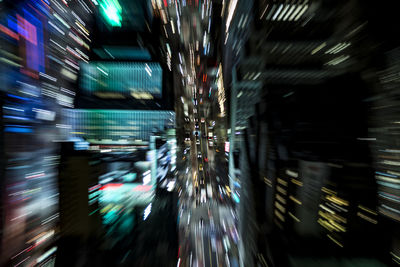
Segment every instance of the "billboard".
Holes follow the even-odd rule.
[[[174,143],[170,140],[164,143],[157,151],[157,175],[156,180],[159,188],[163,188],[169,191],[173,190],[175,184],[175,180],[176,158],[175,153],[176,147],[174,147]]]
[[[80,86],[83,94],[94,95],[101,98],[124,99],[131,98],[147,100],[145,99],[162,98],[162,70],[159,63],[151,62],[120,62],[94,61],[90,63],[81,63],[81,73]]]
[[[225,142],[225,152],[229,153],[227,152],[229,152],[230,144],[229,142]]]
[[[175,127],[175,113],[171,111],[159,110],[160,111],[146,110],[117,110],[73,109],[64,109],[65,119],[64,124],[70,126],[65,129],[67,135],[75,138],[79,137],[84,139],[91,143],[97,143],[101,144],[100,140],[108,140],[108,144],[116,143],[119,144],[131,144],[140,141],[149,141],[150,135],[154,132],[164,131],[166,129]]]

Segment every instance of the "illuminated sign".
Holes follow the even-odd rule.
[[[225,152],[229,152],[230,143],[229,142],[225,142]]]
[[[121,145],[133,144],[139,144],[144,141],[148,141],[152,133],[166,129],[175,127],[175,113],[171,111],[135,110],[108,110],[74,109],[64,109],[65,115],[65,125],[71,125],[71,129],[63,129],[71,137],[79,137],[84,139],[91,143],[103,144],[114,144],[111,142],[116,142]],[[113,147],[102,146],[104,152],[110,152]]]
[[[134,206],[138,205],[147,204],[151,202],[154,197],[154,193],[153,186],[149,185],[144,185],[136,183],[128,183],[122,184],[112,183],[105,185],[100,188],[99,199],[100,206],[105,207],[110,204],[119,204],[123,203],[127,206]]]
[[[91,95],[95,95],[101,98],[106,98],[121,99],[128,98],[145,99],[162,98],[162,70],[160,64],[153,62],[143,63],[145,62],[114,62],[98,61],[100,62],[82,63],[81,68],[82,76],[80,81],[80,85],[83,92]]]

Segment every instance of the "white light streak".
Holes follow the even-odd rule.
[[[289,10],[283,18],[283,21],[286,21],[295,8],[296,6],[297,5],[292,5]]]
[[[55,12],[54,15],[54,17],[58,19],[63,25],[69,29],[70,28],[72,27],[63,19]]]
[[[225,39],[224,44],[226,45],[227,42],[229,37],[229,32],[228,32]]]
[[[319,51],[326,46],[326,43],[325,42],[323,43],[311,51],[311,55],[313,55]]]
[[[228,11],[228,15],[226,23],[226,32],[228,32],[233,16],[235,11],[238,0],[231,0],[229,4]]]
[[[285,7],[277,19],[279,22],[281,20],[287,11],[290,6],[291,5],[286,5]]]
[[[151,212],[152,204],[150,203],[146,208],[144,211],[143,221],[144,220],[146,220],[150,213]]]
[[[260,17],[261,20],[267,10],[269,6],[268,3],[265,8]]]
[[[150,77],[152,76],[151,70],[149,68],[145,67],[145,70]],[[147,64],[146,65],[147,67]]]
[[[258,72],[253,79],[254,80],[256,80],[261,74],[261,72]]]
[[[340,56],[326,63],[326,65],[329,65],[334,66],[339,64],[343,62],[349,58],[351,56],[347,55],[343,55],[341,56]]]
[[[292,21],[296,16],[301,9],[302,9],[303,5],[299,5],[290,17],[289,20],[290,21]]]
[[[50,21],[48,21],[49,26],[50,25],[60,33],[60,34],[65,35],[65,32],[63,31],[58,27]]]
[[[174,35],[175,33],[175,29],[173,20],[170,21],[172,32]]]
[[[54,82],[57,82],[57,78],[51,76],[47,74],[40,72],[39,71],[39,76],[41,76],[50,80]]]
[[[295,21],[299,20],[300,18],[305,12],[308,8],[308,5],[305,5],[301,11],[297,16],[295,19]]]
[[[273,17],[272,16],[272,20],[276,20],[277,17],[281,11],[283,7],[283,4],[280,4],[277,11],[275,13]]]
[[[248,16],[247,14],[241,26],[241,28],[244,28],[246,26],[248,18]]]

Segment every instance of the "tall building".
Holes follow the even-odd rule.
[[[242,220],[239,227],[242,237],[242,260],[279,265],[310,264],[313,256],[302,249],[312,247],[322,256],[321,262],[329,262],[330,251],[334,251],[338,256],[335,260],[346,262],[346,252],[361,259],[376,257],[370,262],[378,265],[394,256],[390,252],[390,239],[397,240],[384,234],[383,227],[390,229],[396,225],[386,219],[395,220],[393,201],[386,198],[388,192],[396,197],[395,187],[390,181],[397,178],[391,158],[395,150],[386,149],[374,142],[376,134],[385,132],[382,127],[369,128],[370,113],[384,114],[370,109],[370,101],[376,103],[376,110],[380,110],[379,106],[385,106],[379,97],[374,99],[369,83],[377,90],[383,85],[371,81],[379,79],[373,69],[377,67],[385,70],[380,77],[389,89],[391,80],[384,73],[392,73],[393,66],[390,61],[377,63],[384,55],[391,54],[393,59],[397,61],[396,50],[387,51],[396,46],[396,42],[379,43],[375,41],[384,35],[386,41],[389,33],[379,34],[376,29],[382,27],[382,22],[374,20],[370,5],[355,1],[343,3],[344,9],[328,1],[253,1],[251,10],[245,8],[246,4],[238,1],[227,1],[225,5],[227,30],[225,34],[226,53],[224,79],[229,82],[225,87],[230,97],[230,177],[241,184],[238,210]],[[371,147],[375,147],[375,157],[387,159],[376,160],[379,171],[374,173]],[[234,150],[239,151],[239,164],[235,164]],[[383,206],[378,204],[377,192],[381,193]],[[376,115],[374,125],[386,124],[382,120],[378,122]],[[359,10],[356,15],[344,10]],[[242,32],[242,27],[245,22],[249,23]],[[368,131],[373,129],[373,138]]]
[[[52,141],[62,137],[57,126],[60,122],[62,108],[73,106],[78,71],[75,62],[81,58],[88,58],[93,8],[91,9],[89,1],[69,1],[67,6],[61,1],[1,1],[0,6],[0,26],[1,60],[0,87],[2,102],[2,141],[5,145],[1,146],[2,168],[1,204],[2,208],[1,221],[0,265],[20,265],[53,264],[57,249],[55,243],[59,234],[58,190],[57,185],[58,144]]]

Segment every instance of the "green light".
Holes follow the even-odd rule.
[[[121,27],[122,15],[121,17],[122,9],[118,1],[119,0],[101,0],[100,3],[102,14],[105,19],[111,26],[116,27]]]

